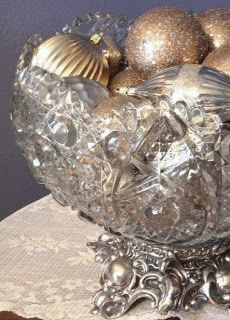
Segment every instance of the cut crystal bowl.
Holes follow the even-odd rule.
[[[116,87],[110,92],[106,86],[113,75],[125,68],[127,64],[124,47],[127,32],[131,22],[125,18],[109,14],[96,13],[77,18],[72,25],[65,27],[62,32],[46,40],[36,35],[29,39],[23,49],[17,67],[11,115],[16,134],[16,140],[36,179],[50,190],[54,198],[63,205],[67,205],[78,211],[80,217],[104,227],[107,232],[99,236],[98,241],[89,244],[95,252],[96,260],[103,264],[100,280],[101,288],[95,295],[93,301],[94,306],[93,313],[98,313],[109,319],[121,316],[138,300],[149,299],[153,308],[165,313],[171,310],[198,308],[208,301],[219,307],[230,310],[230,200],[230,76],[208,67],[196,64],[178,65],[159,72],[137,86]]]
[[[228,237],[230,232],[229,202],[230,182],[230,156],[229,152],[230,132],[230,77],[212,69],[198,65],[187,65],[170,68],[156,75],[141,85],[134,88],[128,88],[126,94],[131,97],[116,96],[111,98],[108,90],[97,82],[79,76],[62,78],[32,64],[33,52],[43,40],[38,36],[34,36],[26,43],[19,61],[16,77],[12,111],[12,118],[16,132],[17,143],[26,159],[36,179],[47,187],[61,204],[77,208],[81,217],[104,226],[107,231],[133,239],[141,239],[150,242],[177,247],[196,246],[219,238]],[[122,46],[129,22],[113,18],[112,22],[111,33],[117,43]],[[80,19],[72,26],[68,26],[63,30],[68,33],[79,32]],[[92,28],[102,30],[102,24],[108,23],[108,17],[103,16],[95,26],[95,15]],[[92,29],[86,33],[93,35]],[[87,16],[84,21],[91,18]]]

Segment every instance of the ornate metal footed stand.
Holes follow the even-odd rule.
[[[93,300],[95,307],[92,312],[99,313],[106,318],[115,318],[122,315],[138,300],[144,298],[151,300],[152,307],[163,313],[177,309],[188,310],[191,308],[197,308],[209,301],[219,307],[229,309],[230,311],[230,240],[224,239],[196,249],[186,250],[172,250],[163,246],[157,246],[113,236],[109,234],[104,234],[98,238],[98,242],[89,244],[96,253],[96,261],[103,263],[103,269],[101,275],[101,283],[102,287],[95,295]]]

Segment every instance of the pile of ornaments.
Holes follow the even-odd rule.
[[[230,10],[222,9],[216,9],[205,12],[197,16],[191,13],[176,8],[160,7],[147,11],[135,20],[128,33],[125,49],[129,67],[111,80],[110,85],[112,89],[118,85],[136,85],[153,76],[160,71],[173,66],[184,64],[202,64],[216,69],[230,75]]]
[[[81,217],[104,226],[107,230],[162,243],[187,245],[209,240],[213,230],[222,236],[228,231],[227,216],[229,209],[228,196],[230,189],[228,166],[230,162],[229,150],[230,90],[230,10],[220,9],[210,10],[199,15],[172,7],[159,7],[147,11],[132,22],[123,17],[103,13],[89,14],[77,19],[59,33],[45,40],[37,35],[30,38],[24,46],[17,68],[12,110],[12,118],[16,131],[17,143],[26,159],[36,179],[50,190],[57,201],[78,209]],[[222,181],[223,169],[226,174],[225,181]]]

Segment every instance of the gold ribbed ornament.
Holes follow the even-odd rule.
[[[106,86],[108,83],[110,70],[109,69],[109,59],[111,55],[111,51],[116,57],[120,54],[115,55],[114,52],[118,52],[113,48],[109,48],[107,50],[98,44],[102,39],[101,35],[93,35],[90,39],[76,34],[58,34],[48,39],[41,44],[34,53],[32,61],[32,65],[40,67],[59,76],[60,78],[74,76],[81,76],[98,82]]]

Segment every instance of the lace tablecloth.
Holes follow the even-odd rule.
[[[103,230],[93,225],[80,221],[75,213],[69,208],[63,208],[53,200],[51,196],[47,196],[15,213],[0,223],[0,311],[9,310],[27,318],[35,317],[46,320],[98,320],[103,318],[90,314],[91,302],[93,293],[99,288],[98,278],[101,266],[94,262],[94,255],[90,248],[86,246],[87,242],[95,241]],[[170,316],[177,316],[184,320],[223,320],[230,319],[230,314],[226,311],[218,310],[211,305],[200,311],[189,313],[171,313]],[[149,302],[142,302],[121,318],[125,320],[145,320],[164,319],[168,316],[162,316],[152,310]]]

